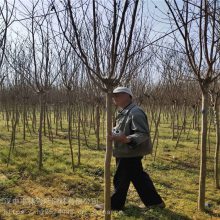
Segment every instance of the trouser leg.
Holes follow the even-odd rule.
[[[162,198],[160,196],[157,192],[151,179],[149,176],[143,169],[141,159],[143,158],[136,158],[135,162],[135,171],[131,176],[131,180],[141,199],[143,203],[147,206],[159,204],[163,202]]]
[[[130,181],[130,176],[128,170],[128,168],[126,164],[126,160],[123,159],[125,158],[117,158],[116,161],[116,166],[117,166],[113,181],[114,187],[114,193],[112,194],[111,201],[111,208],[117,210],[123,209],[123,208],[125,204],[127,193],[129,187]]]

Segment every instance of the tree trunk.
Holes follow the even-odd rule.
[[[26,121],[27,115],[26,102],[24,98],[23,103],[23,140],[27,139],[26,138]]]
[[[47,120],[47,127],[49,140],[53,143],[53,137],[52,124],[50,112],[52,111],[49,110],[48,112],[48,106],[45,106],[45,112]]]
[[[97,148],[99,151],[100,147],[100,108],[99,104],[97,104],[96,109],[96,132],[95,130],[97,142]]]
[[[179,143],[182,132],[183,130],[185,134],[186,126],[186,103],[184,100],[184,108],[183,112],[184,110],[183,115],[183,122],[181,123],[183,123],[181,127],[181,130],[178,132],[176,145],[175,146],[176,149]],[[178,129],[179,131],[179,128]]]
[[[219,149],[220,139],[220,133],[219,116],[219,106],[218,101],[217,99],[217,103],[214,107],[215,120],[216,132],[216,144],[214,160],[214,171],[215,185],[216,189],[220,189],[219,178],[219,162],[220,164],[219,157],[219,151],[220,147]],[[219,99],[219,97],[216,98]]]
[[[63,131],[63,127],[62,116],[63,118],[62,113],[62,105],[61,107],[62,104],[59,105],[59,111],[58,109],[59,113],[58,116],[59,114],[60,123],[60,127],[61,131]]]
[[[106,137],[105,136],[105,119],[106,113],[105,115],[105,110],[103,110],[102,113],[102,132],[103,142],[104,142]]]
[[[78,111],[78,129],[76,129],[77,131],[78,147],[78,164],[77,165],[79,166],[81,162],[81,138],[80,140],[81,136],[80,137],[81,129],[81,113],[82,112]]]
[[[7,104],[5,108],[6,116],[6,120],[7,130],[9,133],[10,129],[9,122],[10,118],[7,106]]]
[[[42,93],[38,94],[40,95],[39,97],[40,101],[39,99],[40,103],[40,114],[39,129],[38,133],[39,145],[39,165],[38,163],[39,167],[39,170],[41,170],[43,166],[43,151],[42,153],[43,149],[42,150],[43,146],[42,139],[43,125],[43,121],[44,107],[43,100],[44,96],[43,98],[44,94]]]
[[[200,168],[199,187],[198,205],[198,209],[201,211],[204,211],[205,207],[205,196],[206,178],[206,150],[207,132],[207,122],[208,104],[208,93],[206,88],[204,88],[202,94],[202,118],[201,125],[202,129],[201,136],[201,140],[200,159]]]
[[[105,216],[105,220],[110,220],[111,218],[111,198],[110,196],[111,180],[110,176],[111,178],[110,168],[112,153],[112,141],[108,140],[107,136],[106,139],[106,146],[105,163],[104,180],[105,184],[104,189],[104,204]],[[112,132],[112,90],[109,90],[106,96],[106,136]]]
[[[171,117],[171,121],[172,133],[172,141],[175,137],[175,118],[176,114],[175,116],[176,110],[175,105],[173,105],[172,108],[171,115],[172,113]]]
[[[212,125],[213,117],[213,113],[215,114],[214,111],[215,112],[215,108],[213,105],[213,109],[214,112],[213,111],[212,113],[212,109],[210,109],[209,118],[208,134],[208,149],[209,155],[211,152],[211,136],[210,138],[211,134]]]
[[[32,129],[35,134],[36,126],[36,107],[34,104],[33,108],[33,112],[32,125]]]
[[[43,131],[45,138],[46,136],[46,112],[45,105],[43,105]]]
[[[157,139],[158,137],[159,129],[158,131],[160,122],[161,114],[161,107],[159,107],[159,111],[157,120],[155,120],[155,131],[153,139],[152,146],[156,145],[155,144],[156,139],[159,140]],[[157,151],[158,142],[155,149],[154,160],[155,162]]]
[[[183,112],[184,110],[183,115],[183,123],[184,129],[183,127],[184,131],[184,135],[186,133],[186,129],[187,115],[187,110],[186,101],[184,101],[184,108]]]
[[[56,129],[54,130],[56,130],[55,134],[57,137],[58,133],[58,127],[59,113],[59,106],[58,105],[60,104],[57,104],[55,108],[55,114],[54,112],[55,116],[55,125]]]
[[[70,101],[71,103],[70,99],[71,101],[71,96],[70,91],[67,91],[68,99],[68,111],[67,109],[68,113],[68,138],[70,150],[70,154],[71,158],[69,159],[71,159],[72,171],[74,171],[74,161],[73,154],[72,133],[72,107]]]
[[[12,128],[11,139],[9,152],[8,157],[7,166],[8,166],[10,162],[11,154],[15,147],[16,131],[17,126],[19,121],[19,115],[18,106],[16,102],[15,106],[15,110],[13,106],[12,121]]]

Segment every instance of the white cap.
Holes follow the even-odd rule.
[[[113,90],[113,94],[120,93],[126,93],[133,97],[133,95],[130,88],[124,87],[118,87]]]

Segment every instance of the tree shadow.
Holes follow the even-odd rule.
[[[148,220],[159,220],[163,219],[170,220],[190,220],[190,218],[184,215],[172,211],[167,208],[162,209],[160,208],[156,208],[147,210],[146,208],[141,208],[134,205],[128,205],[126,209],[124,210],[123,214],[124,216],[138,218]]]
[[[214,217],[219,217],[220,219],[220,210],[218,213],[214,212],[212,211],[214,210],[207,210],[206,208],[205,212],[211,216]]]

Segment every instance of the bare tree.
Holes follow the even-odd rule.
[[[5,75],[3,71],[2,72],[2,67],[5,55],[7,38],[8,33],[8,29],[11,24],[13,21],[13,14],[14,10],[15,0],[14,0],[13,4],[9,4],[7,0],[4,0],[0,5],[0,85],[2,85],[4,78],[5,80]]]
[[[73,94],[73,90],[77,87],[79,79],[78,76],[83,73],[82,72],[81,70],[82,64],[81,60],[78,57],[73,51],[72,47],[68,44],[65,43],[65,39],[61,39],[63,40],[60,42],[55,42],[58,52],[59,63],[60,67],[60,71],[62,80],[62,84],[63,84],[66,90],[68,101],[68,107],[67,111],[68,117],[68,137],[70,149],[71,161],[72,166],[72,170],[74,170],[73,145],[72,140],[72,124],[73,118],[72,120],[73,108],[73,104],[77,96]],[[53,38],[56,39],[56,37]]]
[[[214,173],[215,185],[216,189],[218,189],[220,188],[219,175],[219,161],[220,143],[220,131],[219,116],[220,98],[220,92],[219,83],[215,81],[210,89],[211,102],[214,113],[215,120],[216,138],[216,143],[214,161]]]
[[[219,15],[219,10],[217,6],[217,0],[184,1],[180,3],[176,0],[173,1],[165,0],[166,4],[168,8],[171,21],[178,29],[178,31],[183,41],[182,45],[186,53],[191,68],[195,77],[199,83],[202,93],[202,119],[201,150],[200,175],[199,182],[198,209],[203,211],[205,203],[206,166],[206,151],[207,129],[208,98],[208,92],[210,85],[213,81],[217,80],[220,74],[217,70],[220,64],[216,65],[219,59],[219,41],[220,43],[219,28],[220,23],[218,19]],[[179,41],[180,45],[181,41]]]
[[[86,72],[93,81],[93,83],[106,93],[106,102],[107,134],[111,133],[112,127],[112,113],[111,109],[112,101],[112,91],[115,86],[119,85],[120,81],[124,81],[124,79],[129,79],[136,74],[138,70],[143,64],[143,59],[136,59],[138,58],[147,56],[141,56],[142,49],[146,41],[146,25],[145,27],[141,20],[142,16],[142,11],[138,0],[130,1],[126,0],[122,2],[114,0],[113,2],[92,0],[93,1],[80,1],[73,3],[69,0],[65,0],[63,6],[67,9],[66,14],[59,13],[59,7],[53,1],[53,7],[55,9],[59,24],[66,39],[80,58],[86,67]],[[105,219],[111,219],[110,194],[110,165],[112,153],[112,143],[107,138],[106,143],[105,170],[105,188],[104,192],[105,210]],[[136,23],[137,17],[140,18],[139,23]]]
[[[27,38],[25,42],[26,47],[23,48],[18,51],[15,46],[14,49],[15,51],[14,56],[10,56],[12,60],[11,64],[14,70],[20,74],[26,81],[29,86],[37,93],[39,98],[40,112],[40,119],[38,132],[39,146],[39,169],[42,169],[43,163],[43,143],[42,139],[43,125],[44,121],[46,121],[45,117],[45,100],[46,94],[49,90],[57,78],[59,73],[56,60],[55,53],[52,43],[51,23],[51,19],[48,15],[46,17],[47,11],[43,11],[44,16],[36,16],[39,5],[41,2],[43,5],[43,1],[38,1],[30,6],[32,8],[25,7],[27,14],[29,14],[31,19],[27,21],[27,24],[25,25],[27,33]],[[19,55],[20,59],[16,59],[19,57],[16,55]]]

